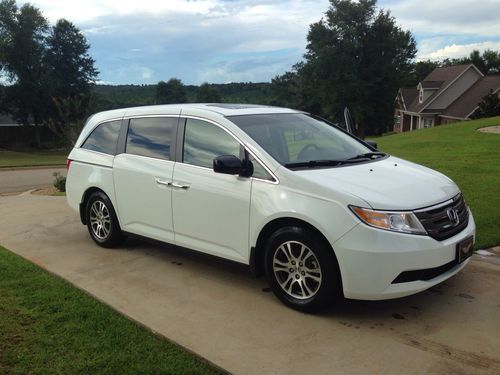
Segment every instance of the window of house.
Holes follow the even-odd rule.
[[[167,160],[171,160],[171,145],[174,126],[176,126],[178,119],[176,118],[158,117],[160,118],[136,118],[130,120],[127,136],[126,147],[126,153],[131,154]]]
[[[92,132],[82,145],[81,148],[106,154],[112,155],[116,155],[117,143],[121,125],[121,120],[115,120],[117,121],[104,122],[97,126]]]
[[[424,118],[423,121],[424,128],[427,128],[432,127],[434,122],[432,118]]]
[[[423,89],[420,89],[419,92],[419,103],[423,103],[423,99],[424,95]]]
[[[240,144],[232,136],[222,129],[215,125],[205,121],[194,119],[187,119],[186,124],[184,140],[183,158],[183,162],[189,164],[213,169],[213,159],[218,156],[227,155],[233,155],[239,158],[240,152]]]

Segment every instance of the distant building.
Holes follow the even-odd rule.
[[[484,76],[474,65],[470,64],[438,68],[433,71],[415,87],[401,88],[398,92],[395,102],[394,132],[404,132],[469,119],[477,109],[483,97],[491,91],[500,94],[500,76]]]

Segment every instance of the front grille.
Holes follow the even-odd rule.
[[[432,209],[418,211],[414,212],[426,230],[429,236],[439,241],[441,241],[451,237],[457,234],[467,227],[468,223],[469,213],[462,194],[459,194],[452,199],[452,202],[444,206]],[[447,213],[450,209],[455,210],[458,216],[458,224],[454,224]]]

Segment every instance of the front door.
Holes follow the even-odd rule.
[[[174,169],[172,194],[173,218],[176,244],[233,260],[248,263],[248,236],[251,183],[249,178],[217,173],[213,171],[213,159],[218,156],[225,155],[231,155],[240,156],[241,147],[237,140],[219,126],[206,121],[188,118],[186,121],[183,141],[182,162],[177,162]]]

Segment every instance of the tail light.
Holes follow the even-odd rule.
[[[67,159],[67,161],[66,168],[68,172],[72,161],[71,159]]]

